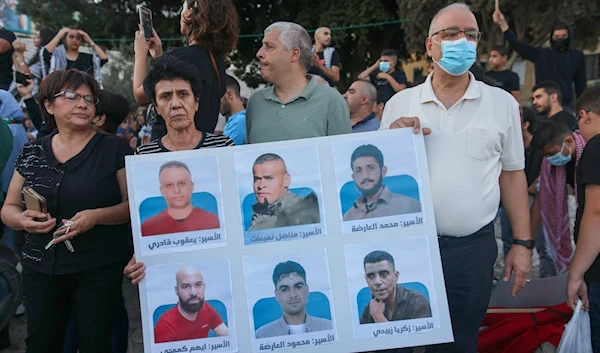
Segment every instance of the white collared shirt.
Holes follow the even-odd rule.
[[[380,129],[387,129],[399,117],[419,117],[422,127],[430,128],[432,132],[425,140],[434,209],[438,234],[452,236],[467,236],[477,231],[494,220],[500,201],[499,178],[501,171],[516,171],[524,169],[524,152],[518,104],[511,95],[499,88],[489,86],[475,79],[469,72],[470,80],[466,93],[449,110],[438,100],[433,91],[430,74],[423,84],[402,91],[393,96],[386,104]]]

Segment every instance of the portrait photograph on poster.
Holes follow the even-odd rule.
[[[376,139],[372,138],[338,140],[332,141],[337,188],[338,186],[340,208],[343,220],[343,233],[356,233],[391,228],[405,228],[415,225],[423,224],[424,220],[423,206],[421,200],[419,170],[416,155],[416,149],[413,136],[402,139],[391,136]]]
[[[218,161],[216,156],[208,156],[175,160],[171,154],[164,154],[164,159],[141,162],[134,162],[134,192],[137,205],[132,216],[138,216],[140,227],[134,230],[134,236],[140,237],[142,255],[186,251],[226,245],[226,242]]]
[[[316,146],[298,146],[291,148],[280,148],[275,151],[270,150],[266,151],[262,150],[235,153],[235,167],[242,218],[245,245],[312,238],[325,235],[322,190],[318,154]]]
[[[345,245],[346,266],[355,339],[375,339],[381,336],[395,336],[427,332],[439,329],[439,324],[428,240],[424,236],[397,239],[393,241],[353,244]]]
[[[326,250],[322,248],[264,256],[244,256],[243,262],[249,318],[254,331],[253,344],[253,352],[258,352],[294,348],[303,346],[312,347],[337,341],[333,311],[331,288]]]
[[[147,304],[152,335],[152,352],[176,351],[184,347],[200,351],[237,352],[237,339],[235,331],[235,319],[233,305],[233,298],[229,260],[212,260],[183,263],[172,263],[150,266],[146,270],[146,285]]]

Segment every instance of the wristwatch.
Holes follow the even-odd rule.
[[[513,242],[513,244],[524,246],[529,249],[532,250],[533,250],[535,245],[535,241],[530,239],[531,240],[524,240],[514,239]]]

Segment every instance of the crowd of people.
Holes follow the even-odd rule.
[[[188,45],[164,51],[159,33],[135,32],[133,88],[137,109],[123,96],[102,89],[102,67],[109,60],[105,52],[83,31],[72,26],[58,31],[42,27],[35,38],[36,54],[25,59],[25,45],[6,29],[0,29],[0,164],[2,172],[2,231],[13,236],[11,246],[21,257],[27,324],[27,352],[126,352],[128,324],[121,286],[125,273],[135,285],[145,278],[145,266],[133,256],[124,156],[281,141],[408,127],[424,135],[440,251],[455,342],[426,347],[427,352],[477,352],[478,330],[488,307],[494,283],[493,268],[498,251],[494,235],[494,220],[500,218],[505,264],[502,281],[514,278],[513,297],[526,287],[529,280],[533,248],[541,257],[540,276],[549,277],[569,272],[567,303],[574,309],[579,298],[591,316],[593,352],[600,352],[600,198],[600,88],[586,89],[584,54],[572,48],[574,34],[568,22],[558,21],[550,31],[551,47],[534,47],[521,42],[509,28],[507,20],[498,9],[492,17],[510,46],[498,45],[490,49],[487,73],[477,61],[477,46],[482,34],[470,7],[459,2],[443,8],[432,18],[425,46],[429,62],[428,73],[410,84],[400,66],[398,52],[387,48],[373,64],[361,72],[343,95],[336,88],[343,60],[332,44],[332,30],[319,27],[312,38],[300,24],[279,21],[268,26],[256,55],[266,87],[254,92],[247,101],[241,96],[240,82],[225,72],[228,55],[236,48],[239,28],[237,12],[231,0],[185,0],[178,25]],[[536,84],[532,92],[535,111],[521,102],[519,77],[507,67],[509,48],[535,64]],[[30,188],[47,200],[40,210],[25,208],[22,190]],[[576,197],[575,250],[571,245],[567,200],[570,194]],[[386,203],[382,193],[365,198],[365,212],[370,212],[369,204]],[[0,298],[11,291],[0,275]],[[0,346],[9,344],[7,327],[0,336]],[[160,223],[178,223],[168,213]],[[397,353],[412,352],[412,347],[388,351]],[[85,42],[94,53],[79,52]],[[187,219],[191,212],[183,211],[178,219]],[[148,54],[154,59],[148,68]]]

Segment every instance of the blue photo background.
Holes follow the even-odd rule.
[[[228,326],[227,313],[226,307],[221,301],[217,300],[207,300],[206,302],[210,304],[215,310],[218,314],[226,326]],[[178,304],[169,304],[167,305],[163,305],[159,307],[154,311],[153,316],[153,323],[155,328],[160,317],[167,311],[172,308]],[[216,337],[215,333],[210,329],[208,337]]]
[[[396,193],[419,200],[420,200],[418,183],[412,176],[406,175],[400,175],[385,177],[382,183],[387,186],[392,192]],[[350,209],[361,194],[357,187],[355,182],[353,181],[346,182],[342,187],[340,193],[340,198],[342,209],[342,217],[348,209]]]
[[[145,199],[140,205],[140,220],[142,224],[146,219],[154,216],[167,209],[167,204],[165,200],[162,196],[158,196]],[[216,198],[211,194],[207,192],[192,193],[192,204],[193,206],[215,214],[218,216],[218,207]]]
[[[368,305],[372,298],[371,290],[367,287],[360,290],[357,296],[358,314],[359,322],[362,315],[364,308]],[[422,294],[426,298],[429,303],[430,301],[429,295],[427,287],[423,284],[419,282],[409,282],[407,283],[400,283],[403,287],[409,289],[414,290]]]
[[[254,329],[255,331],[265,325],[280,318],[283,314],[280,306],[275,297],[270,297],[261,299],[253,306]],[[331,320],[331,313],[329,300],[326,295],[320,292],[310,292],[306,309],[308,315],[325,319]]]
[[[251,193],[244,197],[242,205],[243,222],[244,226],[244,230],[247,231],[251,224],[252,217],[254,213],[252,206],[256,203],[256,199],[254,193]],[[301,188],[295,188],[289,189],[292,193],[296,195],[302,197],[307,197],[310,193],[315,192],[310,188],[303,187]]]

